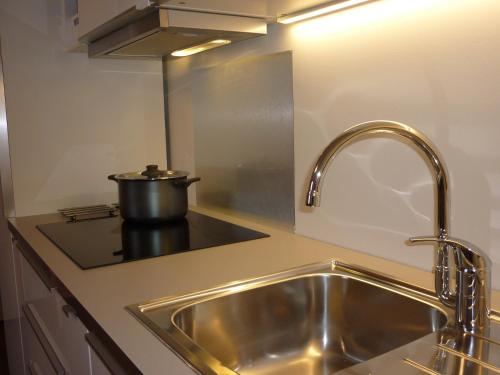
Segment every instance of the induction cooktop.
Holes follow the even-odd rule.
[[[82,269],[87,269],[154,257],[170,255],[251,240],[269,237],[269,235],[246,228],[201,214],[189,211],[185,218],[172,222],[156,224],[134,224],[123,221],[119,216],[72,222],[60,222],[40,225],[36,227],[45,235],[75,263]]]

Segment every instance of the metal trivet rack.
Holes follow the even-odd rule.
[[[119,212],[119,205],[117,204],[108,205],[102,204],[98,205],[76,207],[60,209],[58,210],[60,214],[66,218],[71,222],[76,222],[85,220],[89,220],[117,216]]]

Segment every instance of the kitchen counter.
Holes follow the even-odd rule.
[[[311,263],[334,259],[350,264],[355,264],[419,286],[429,290],[433,290],[434,276],[428,272],[358,252],[331,245],[268,226],[258,224],[202,208],[190,207],[195,211],[269,234],[269,238],[255,240],[201,250],[82,271],[47,238],[35,227],[40,224],[61,221],[60,214],[41,215],[9,219],[9,226],[12,232],[30,247],[85,310],[137,367],[144,374],[164,374],[167,368],[169,374],[193,374],[193,370],[165,346],[126,310],[125,306],[157,298],[184,294],[205,289],[229,282],[256,277]],[[497,311],[500,306],[500,292],[493,292],[492,305]]]

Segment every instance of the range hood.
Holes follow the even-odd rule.
[[[169,55],[174,51],[191,47],[218,39],[235,42],[267,34],[267,23],[262,19],[233,15],[229,15],[170,9],[155,8],[154,10],[119,27],[94,40],[88,41],[88,57],[161,57]]]

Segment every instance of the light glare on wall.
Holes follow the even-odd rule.
[[[279,23],[288,24],[297,22],[334,12],[361,4],[373,0],[346,0],[344,1],[336,1],[333,3],[328,3],[322,6],[309,9],[288,15],[277,18]]]
[[[198,53],[218,47],[232,43],[230,40],[222,39],[217,39],[205,43],[180,50],[177,50],[171,53],[172,56],[181,57],[189,56]]]

